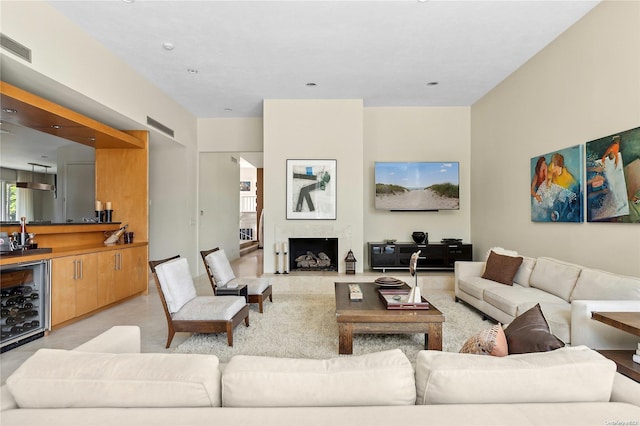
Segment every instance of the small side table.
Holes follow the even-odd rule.
[[[248,304],[248,289],[246,284],[240,284],[233,288],[223,287],[216,287],[216,296],[226,296],[230,295],[235,296],[244,296]]]

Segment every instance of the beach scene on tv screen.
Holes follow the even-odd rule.
[[[459,162],[380,162],[375,164],[375,180],[376,184],[375,209],[394,210],[434,210],[459,209]]]

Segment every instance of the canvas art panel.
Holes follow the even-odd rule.
[[[246,192],[251,190],[251,182],[249,181],[240,181],[240,191],[242,192]]]
[[[581,144],[567,148],[531,158],[531,221],[536,222],[583,222],[583,152]]]
[[[640,223],[640,127],[638,127],[591,141],[586,143],[585,167],[586,171],[587,221],[592,222],[607,222]]]
[[[336,219],[336,176],[337,164],[336,160],[287,160],[287,183],[286,187],[287,219]]]

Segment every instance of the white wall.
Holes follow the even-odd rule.
[[[149,252],[153,260],[153,253],[165,253],[167,249],[164,241],[169,228],[187,241],[197,241],[196,227],[191,224],[196,220],[197,204],[197,125],[195,117],[137,73],[101,44],[89,36],[45,1],[2,1],[0,21],[3,34],[32,49],[32,62],[28,63],[4,50],[0,50],[2,65],[2,79],[12,84],[110,125],[123,129],[147,130],[146,119],[148,115],[175,130],[175,137],[171,138],[150,128],[150,170],[155,169],[157,173],[176,173],[175,182],[180,184],[181,192],[174,208],[155,210],[153,200],[164,196],[165,186],[157,187],[154,179],[150,180],[150,213]],[[189,248],[174,246],[181,256],[187,257],[193,273],[198,260],[197,245],[192,243]],[[174,144],[187,148],[184,156],[175,158],[161,154],[154,155],[154,150],[162,148]],[[157,244],[154,237],[162,234]],[[126,123],[123,127],[114,123]]]
[[[207,250],[217,247],[224,249],[228,259],[232,260],[239,257],[239,193],[240,170],[238,157],[228,153],[203,153],[199,154],[200,161],[199,206],[200,217],[199,224],[199,250]],[[204,265],[201,269],[204,273]]]
[[[471,174],[470,147],[470,108],[466,107],[394,107],[392,108],[365,108],[364,113],[364,203],[364,230],[365,242],[380,242],[386,239],[396,239],[400,242],[411,242],[411,232],[416,231],[428,232],[430,242],[438,242],[443,238],[460,238],[467,243],[472,242],[470,226],[471,207],[470,198],[471,191],[470,178]],[[454,211],[424,212],[393,212],[374,209],[375,184],[374,179],[374,165],[375,161],[460,161],[460,210]]]
[[[586,142],[640,125],[640,2],[604,1],[472,107],[471,129],[472,207],[471,228],[476,258],[494,245],[510,248],[534,257],[543,255],[624,274],[640,276],[640,224],[584,223],[533,223],[530,219],[530,159],[536,156]]]
[[[344,257],[351,248],[357,260],[364,259],[362,246],[363,236],[363,194],[364,190],[363,175],[363,109],[361,100],[264,100],[264,187],[265,191],[264,210],[264,273],[275,272],[274,242],[285,242],[287,237],[339,237],[338,253],[342,257],[338,266],[340,272],[344,272]],[[337,159],[337,220],[286,220],[286,159]],[[363,262],[359,261],[356,266],[362,272]]]

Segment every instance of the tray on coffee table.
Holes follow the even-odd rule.
[[[378,292],[387,309],[404,309],[408,310],[415,309],[429,309],[429,302],[421,296],[422,302],[407,302],[410,290],[406,289],[379,289]]]

